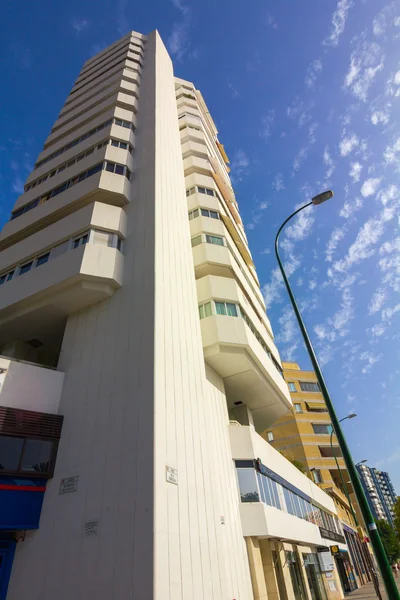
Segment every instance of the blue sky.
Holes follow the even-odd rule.
[[[381,0],[284,0],[253,0],[247,11],[242,1],[149,0],[145,2],[72,0],[64,2],[20,0],[18,7],[9,0],[3,3],[1,24],[2,88],[0,99],[0,218],[3,225],[84,60],[131,30],[147,33],[157,27],[173,57],[176,75],[193,81],[204,95],[232,163],[232,176],[281,356],[310,368],[278,271],[272,249],[275,230],[292,209],[327,187],[335,190],[335,199],[302,215],[285,233],[282,245],[286,263],[340,417],[355,411],[359,418],[343,423],[356,461],[367,458],[370,465],[388,470],[400,493],[400,362],[399,358],[400,283],[400,236],[399,231],[400,195],[400,5]]]

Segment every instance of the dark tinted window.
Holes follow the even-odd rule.
[[[40,472],[48,472],[49,470],[53,442],[46,440],[37,440],[27,439],[25,445],[22,462],[21,470],[25,471]]]
[[[26,265],[21,266],[19,271],[19,275],[21,275],[31,270],[33,264],[32,260],[31,262],[24,264]]]
[[[22,450],[24,442],[24,438],[19,438],[4,436],[0,436],[0,470],[18,470],[19,463]]]
[[[36,263],[36,267],[40,266],[41,265],[46,263],[49,259],[50,253],[47,253],[38,258]]]
[[[115,167],[115,173],[118,174],[123,175],[124,171],[124,167],[122,165],[118,165],[118,163]]]

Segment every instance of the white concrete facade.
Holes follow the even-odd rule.
[[[151,600],[250,600],[255,598],[244,536],[263,536],[263,531],[246,526],[250,505],[241,505],[234,459],[262,457],[264,445],[241,457],[230,422],[245,407],[251,423],[254,448],[259,444],[258,433],[292,406],[230,179],[225,152],[200,92],[189,82],[175,78],[170,58],[156,30],[147,36],[133,32],[86,62],[51,132],[0,239],[0,369],[8,370],[0,396],[0,405],[59,414],[65,416],[53,479],[48,481],[38,530],[29,532],[17,545],[7,600],[22,600],[29,586],[29,600]],[[297,538],[306,544],[319,544],[312,525],[289,515],[290,524],[280,528],[298,529]],[[61,479],[78,477],[77,490],[60,495]],[[26,400],[27,378],[32,378],[34,392]],[[12,373],[20,373],[21,380],[12,388]],[[290,464],[289,477],[298,478],[300,473]],[[302,475],[300,485],[314,485]],[[87,523],[92,523],[92,535],[87,535]]]

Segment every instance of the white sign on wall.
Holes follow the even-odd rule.
[[[96,536],[98,533],[98,521],[89,521],[84,524],[84,528],[83,535],[85,537],[89,537]]]
[[[78,483],[79,476],[75,476],[73,477],[65,478],[60,480],[59,494],[64,494],[68,493],[75,492],[77,491]]]
[[[334,565],[333,560],[334,560],[329,550],[325,552],[319,552],[318,555],[321,571],[325,572],[334,570]]]
[[[336,586],[335,581],[330,581],[328,582],[330,591],[337,591],[337,590]]]
[[[173,484],[178,485],[178,470],[168,466],[166,466],[166,481]]]

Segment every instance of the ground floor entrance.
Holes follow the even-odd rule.
[[[335,555],[335,560],[337,567],[342,586],[345,593],[351,592],[357,589],[357,585],[353,569],[348,552],[341,549],[339,554]]]
[[[340,600],[343,596],[339,575],[333,561],[322,560],[316,547],[303,546],[266,538],[250,537],[246,539],[254,596],[256,600],[263,598],[272,598],[276,600]]]

